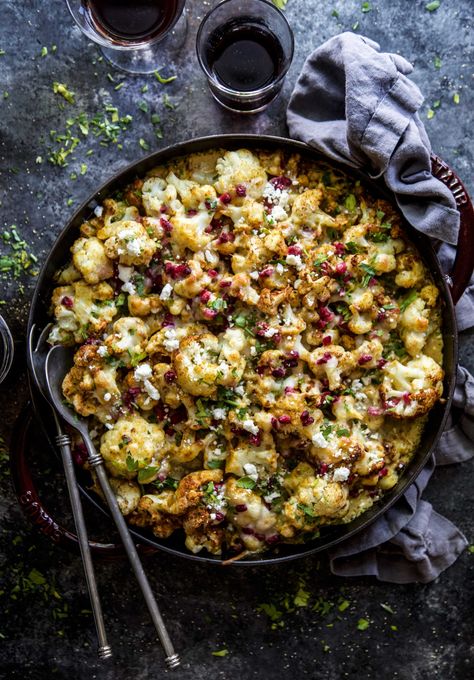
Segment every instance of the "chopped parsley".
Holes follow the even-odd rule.
[[[129,453],[126,458],[126,467],[129,472],[139,471],[138,470],[139,466],[139,461],[133,458],[131,454]],[[124,444],[129,442],[122,442],[122,446],[124,446]],[[119,447],[120,449],[120,444]]]
[[[363,270],[365,273],[361,283],[362,287],[366,287],[368,286],[371,279],[376,276],[376,272],[373,268],[373,267],[366,263],[360,263],[359,268]]]
[[[315,518],[316,514],[315,516],[314,510],[313,508],[309,506],[304,504],[298,503],[297,508],[306,515],[311,518]]]
[[[220,657],[224,657],[229,654],[229,653],[228,649],[224,648],[223,649],[211,652],[213,656]]]
[[[249,476],[244,476],[237,480],[236,485],[241,488],[248,489],[254,489],[256,485],[256,481]]]
[[[62,96],[68,103],[73,104],[75,103],[75,96],[73,92],[68,89],[66,85],[55,81],[53,84],[53,89],[54,93]]]
[[[158,472],[158,468],[154,466],[149,466],[138,471],[137,480],[140,483],[146,483],[151,480],[152,477]]]
[[[400,311],[403,312],[407,309],[407,307],[417,299],[418,295],[416,290],[414,290],[410,292],[408,296],[403,299],[399,306],[400,307]]]
[[[364,631],[369,627],[370,623],[367,619],[363,618],[360,618],[358,621],[357,625],[357,629],[361,631]]]

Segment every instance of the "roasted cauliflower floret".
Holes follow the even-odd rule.
[[[179,213],[169,219],[173,229],[173,239],[181,248],[188,248],[194,252],[197,252],[203,249],[213,240],[214,236],[208,230],[212,217],[206,209],[199,210],[194,214]]]
[[[395,278],[395,284],[403,288],[412,288],[423,282],[425,278],[425,269],[421,260],[414,252],[407,252],[397,256],[397,274]]]
[[[322,195],[322,191],[318,188],[305,191],[304,193],[297,195],[294,200],[291,215],[291,222],[298,228],[307,229],[311,229],[316,237],[320,236],[322,232],[322,227],[332,227],[336,224],[334,219],[319,207]]]
[[[213,209],[217,207],[216,192],[213,186],[207,185],[202,185],[193,181],[180,179],[173,173],[169,173],[166,180],[170,185],[174,186],[179,196],[181,202],[186,210],[198,209],[198,208],[209,211],[212,216]]]
[[[107,238],[104,244],[104,248],[106,256],[111,259],[118,259],[121,264],[128,265],[133,265],[148,264],[157,248],[157,244],[148,234],[143,225],[138,222],[130,221],[120,221],[116,226],[111,236]]]
[[[246,548],[252,551],[257,551],[264,547],[266,536],[275,536],[276,514],[269,510],[266,506],[262,498],[251,490],[238,486],[238,480],[231,476],[226,483],[226,497],[229,504],[233,509],[232,522],[240,531],[240,535],[242,542]]]
[[[403,418],[418,416],[427,413],[441,396],[443,391],[443,379],[444,373],[441,367],[430,357],[422,355],[420,358],[411,360],[405,365],[396,360],[388,362],[383,368],[384,377],[380,392],[386,404],[386,413],[392,417]]]
[[[248,150],[244,149],[236,151],[228,151],[222,157],[217,160],[216,169],[219,176],[214,185],[219,193],[233,192],[237,185],[241,185],[245,186],[247,194],[255,199],[261,198],[267,179],[267,175],[265,171],[261,166],[256,156]]]
[[[173,362],[177,375],[177,382],[181,387],[194,396],[212,396],[216,390],[216,382],[218,375],[218,366],[219,346],[218,339],[209,332],[201,335],[189,336],[181,341],[179,350],[174,358]]]
[[[400,335],[409,354],[414,357],[418,356],[422,350],[426,342],[429,323],[429,310],[425,307],[425,302],[420,296],[409,303],[400,315],[399,320],[401,326]]]
[[[163,208],[169,207],[177,198],[177,193],[176,189],[172,184],[168,184],[165,180],[158,177],[151,177],[144,181],[142,189],[142,199],[147,215],[159,217],[163,214]]]
[[[107,468],[113,476],[129,479],[135,478],[138,472],[158,463],[164,456],[166,452],[164,448],[164,433],[159,425],[148,422],[138,414],[134,413],[123,417],[110,429],[102,436],[100,448],[100,452],[104,459]]]
[[[81,238],[75,241],[71,249],[74,264],[88,284],[96,284],[113,276],[114,273],[112,261],[106,255],[104,246],[102,241],[95,237],[89,238]]]
[[[128,515],[136,509],[140,501],[141,495],[139,486],[133,481],[110,477],[109,480],[110,484],[115,495],[120,509],[123,515]]]
[[[142,496],[136,509],[131,514],[128,519],[131,524],[140,527],[150,527],[154,535],[160,538],[168,538],[181,524],[180,519],[175,516],[168,513],[167,509],[173,497],[173,491],[165,491],[160,494],[146,494]]]
[[[138,362],[139,357],[142,357],[148,336],[148,330],[146,324],[140,319],[133,317],[122,317],[113,324],[112,332],[105,340],[105,345],[110,356],[116,356],[120,358],[124,365],[129,366]]]

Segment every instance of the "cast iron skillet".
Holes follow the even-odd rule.
[[[467,285],[474,266],[474,249],[470,244],[472,228],[474,224],[474,211],[463,185],[454,173],[438,158],[432,157],[433,174],[450,187],[455,197],[461,216],[461,229],[456,262],[451,276],[443,275],[430,240],[406,225],[409,235],[422,254],[441,293],[442,305],[444,348],[444,401],[437,403],[430,413],[420,446],[398,483],[373,507],[349,524],[324,528],[319,538],[301,545],[281,545],[263,554],[232,563],[242,565],[270,564],[309,555],[328,548],[352,536],[366,527],[393,505],[415,479],[427,461],[440,436],[450,409],[455,382],[457,359],[457,333],[454,311],[454,306]],[[137,177],[143,177],[152,167],[179,156],[215,148],[233,149],[242,148],[278,149],[299,153],[308,158],[324,162],[361,181],[375,194],[390,199],[390,195],[384,186],[369,179],[364,174],[328,160],[302,143],[278,137],[255,135],[219,135],[187,141],[159,151],[127,167],[109,180],[77,210],[58,237],[41,271],[32,300],[28,323],[28,337],[40,330],[50,321],[48,311],[54,273],[69,259],[69,249],[77,237],[80,224],[89,217],[95,206],[114,191],[123,187]],[[33,423],[32,413],[27,409],[20,418],[13,438],[11,454],[13,478],[19,501],[25,512],[37,526],[57,543],[70,547],[78,544],[75,536],[58,525],[43,506],[37,494],[26,460],[26,450],[29,445],[29,432]],[[132,533],[140,544],[148,546],[148,551],[160,550],[201,562],[222,563],[222,558],[204,554],[193,555],[185,549],[183,535],[178,532],[166,540],[157,539],[149,531],[132,528]],[[30,382],[30,388],[35,414],[47,433],[54,431],[50,424],[50,414],[42,398]],[[89,479],[84,472],[77,470],[81,491],[88,500],[103,512],[108,513],[96,496],[88,490]],[[113,544],[91,543],[92,551],[102,556],[114,556],[122,553],[121,546]]]

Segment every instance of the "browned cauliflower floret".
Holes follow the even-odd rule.
[[[112,259],[118,259],[121,264],[128,265],[133,265],[148,264],[156,250],[157,246],[156,242],[149,236],[146,230],[141,223],[133,221],[121,221],[113,225],[114,228],[111,234],[104,243],[105,254]]]
[[[331,345],[318,348],[312,351],[307,360],[310,368],[316,377],[321,378],[327,378],[330,390],[336,390],[341,384],[341,376],[355,365],[355,361],[351,354],[346,352],[344,348],[338,345]]]
[[[253,551],[257,551],[265,548],[265,540],[267,536],[276,536],[276,514],[267,508],[263,498],[251,490],[239,486],[237,479],[230,477],[226,483],[226,496],[229,506],[235,511],[232,515],[232,523],[239,529],[241,541],[248,550]]]
[[[81,238],[75,241],[71,249],[74,265],[80,272],[88,284],[96,284],[100,281],[107,279],[113,276],[114,271],[112,262],[106,255],[103,242],[94,236],[90,238]]]
[[[381,389],[381,393],[386,405],[386,413],[396,418],[405,418],[419,416],[429,411],[442,395],[443,389],[443,370],[434,360],[427,356],[422,355],[420,358],[411,360],[405,365],[396,360],[390,361],[383,367],[384,377]]]
[[[148,336],[148,330],[146,324],[140,319],[133,317],[122,317],[116,321],[113,325],[111,334],[105,339],[105,345],[110,356],[115,356],[119,357],[123,364],[127,366],[137,363],[137,359],[143,355]]]
[[[218,375],[218,366],[219,346],[218,339],[210,333],[205,334],[186,337],[181,341],[179,350],[174,358],[173,362],[177,375],[178,384],[189,393],[196,396],[212,396],[216,390],[216,382]]]
[[[187,214],[183,212],[177,214],[170,218],[170,222],[173,228],[173,240],[182,248],[188,248],[194,252],[197,252],[205,248],[214,238],[213,234],[208,231],[212,217],[206,209],[196,211],[196,214]]]
[[[220,194],[233,191],[237,185],[244,185],[249,196],[256,199],[261,197],[267,180],[267,176],[265,171],[260,164],[257,157],[251,152],[245,149],[241,149],[236,151],[227,151],[222,157],[217,160],[216,169],[219,176],[215,184],[216,189]]]
[[[166,451],[163,447],[165,437],[160,425],[148,422],[138,414],[134,413],[123,417],[118,421],[102,436],[100,450],[107,468],[113,476],[131,479],[137,476],[137,472],[156,465],[164,456]]]
[[[193,181],[180,179],[173,173],[169,173],[165,180],[171,185],[174,186],[179,196],[181,202],[186,210],[202,209],[208,211],[210,215],[209,220],[211,219],[213,210],[210,206],[217,207],[216,194],[214,187],[206,184],[202,185]]]
[[[170,206],[177,198],[177,192],[175,187],[159,177],[151,177],[144,181],[142,189],[142,199],[147,215],[159,217],[163,215],[162,208]]]
[[[160,494],[147,494],[142,496],[137,507],[128,518],[129,522],[133,525],[140,527],[151,527],[153,534],[159,538],[168,538],[181,524],[181,518],[169,514],[167,510],[170,503],[173,497],[173,491],[165,491]]]
[[[322,195],[322,189],[310,189],[295,197],[291,213],[291,220],[295,227],[302,229],[311,229],[315,236],[320,236],[322,232],[322,227],[334,227],[336,223],[334,219],[319,207]]]
[[[109,481],[118,503],[120,509],[123,515],[128,515],[136,509],[140,501],[141,496],[140,487],[134,481],[121,479],[113,477],[110,477]]]
[[[202,470],[188,474],[181,479],[169,505],[168,511],[172,514],[180,515],[186,512],[191,508],[195,507],[201,503],[211,505],[217,501],[211,495],[218,496],[222,496],[222,492],[215,489],[215,484],[220,483],[224,475],[221,470],[216,469],[214,470]],[[212,489],[207,490],[210,483]]]
[[[423,282],[426,276],[425,269],[421,260],[420,257],[413,252],[407,252],[397,256],[397,274],[395,278],[396,285],[405,288],[412,288]]]
[[[91,335],[96,335],[105,329],[117,313],[117,309],[114,303],[114,295],[112,287],[106,282],[91,286],[82,281],[76,281],[67,286],[60,286],[53,291],[52,300],[56,324],[51,333],[50,338],[51,343],[58,342],[67,343],[72,339],[78,344]]]
[[[194,554],[199,553],[202,549],[206,549],[212,554],[220,554],[224,533],[223,528],[216,526],[216,513],[207,508],[201,507],[191,508],[183,520],[183,527],[186,536],[185,543],[186,547]]]
[[[422,350],[426,342],[429,324],[429,311],[426,307],[423,299],[419,297],[410,302],[401,313],[399,318],[400,326],[400,335],[409,354],[414,357],[418,356]]]

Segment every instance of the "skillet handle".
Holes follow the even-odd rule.
[[[455,199],[460,216],[460,227],[455,260],[450,277],[451,296],[454,304],[458,302],[468,284],[474,269],[474,249],[472,241],[474,237],[474,206],[461,180],[447,164],[435,154],[431,154],[432,174],[450,189]]]
[[[14,426],[10,446],[10,466],[14,488],[20,505],[23,511],[32,524],[38,528],[40,532],[49,537],[54,543],[74,552],[79,555],[80,551],[78,537],[66,528],[58,524],[40,500],[27,460],[27,453],[34,423],[33,411],[29,402],[23,409]],[[122,544],[104,543],[89,541],[90,550],[94,557],[111,560],[127,557]],[[138,544],[137,548],[142,556],[148,555],[157,552],[153,547]]]

